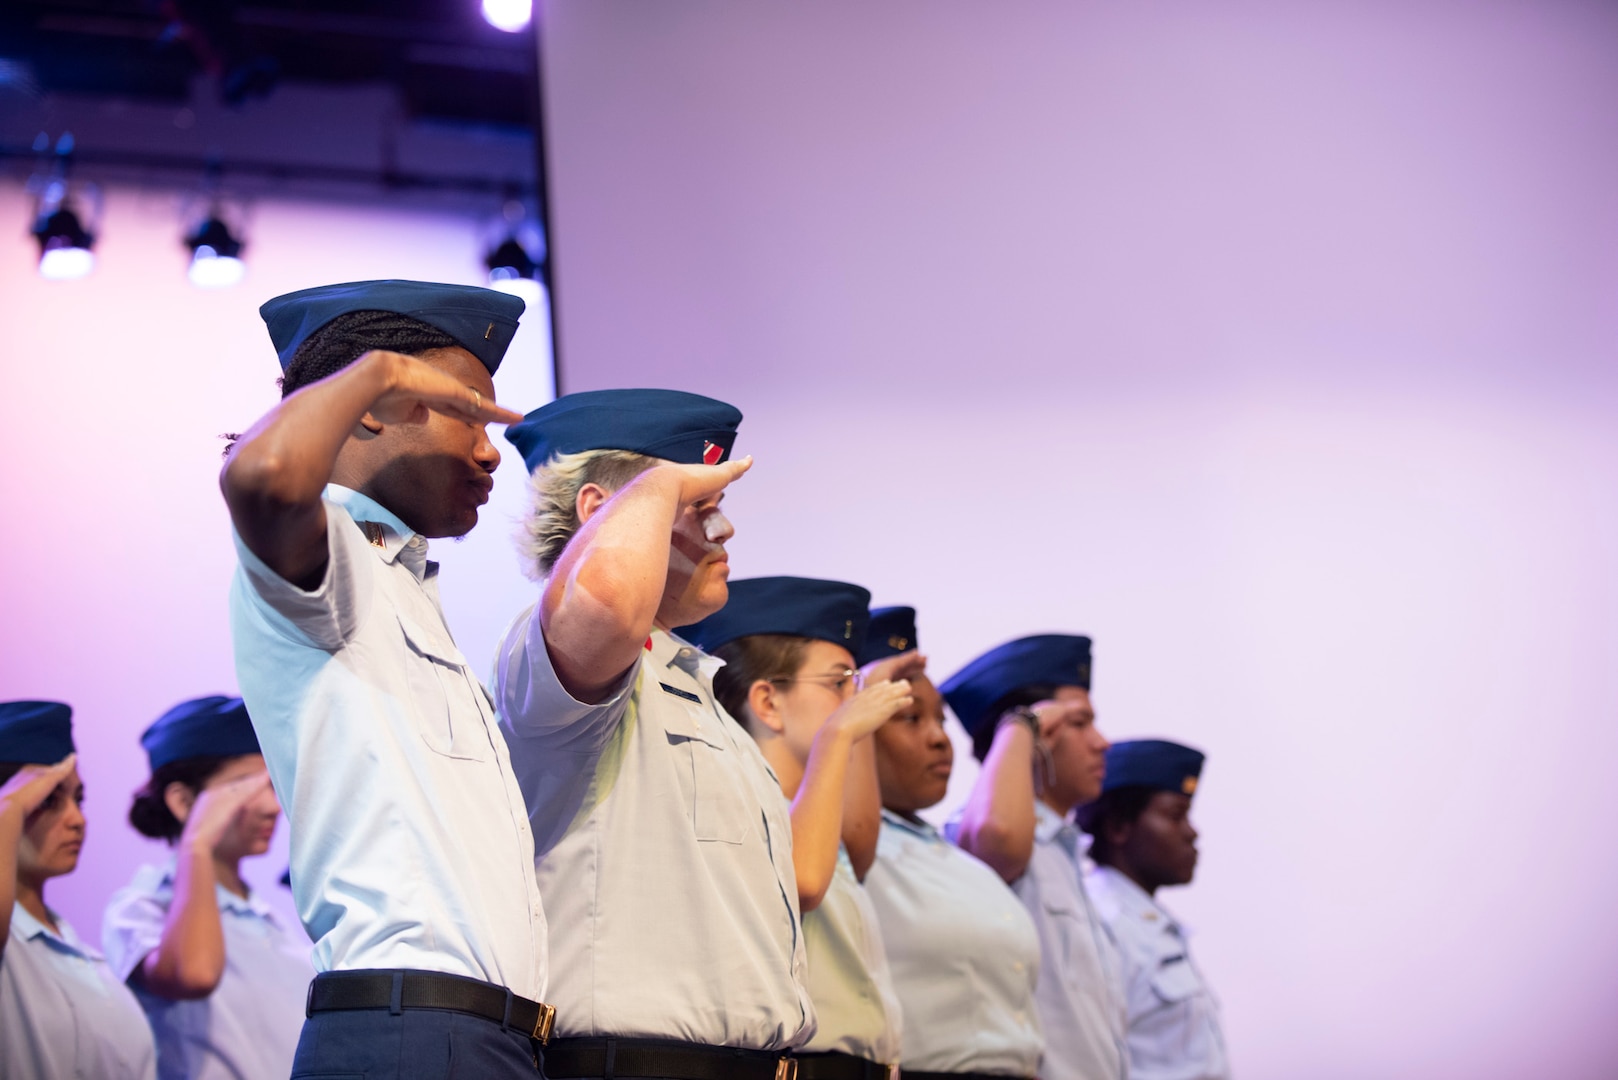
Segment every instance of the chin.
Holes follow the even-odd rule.
[[[948,790],[948,782],[947,778],[939,782],[934,782],[919,792],[918,809],[925,809],[936,805],[944,799]]]

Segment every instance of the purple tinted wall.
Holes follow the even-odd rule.
[[[921,637],[939,675],[1013,634],[1068,628],[1096,636],[1099,721],[1112,737],[1166,733],[1211,752],[1197,811],[1205,854],[1197,883],[1165,897],[1197,929],[1196,954],[1223,1000],[1236,1068],[1244,1078],[1613,1076],[1617,1072],[1618,870],[1609,833],[1618,805],[1618,350],[1618,10],[1595,4],[1128,5],[1006,3],[641,4],[560,0],[544,13],[564,387],[668,385],[725,396],[748,414],[738,446],[759,462],[731,495],[736,575],[789,572],[846,577],[921,610]]]

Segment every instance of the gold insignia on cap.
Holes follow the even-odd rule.
[[[1090,665],[1087,661],[1077,666],[1078,673],[1081,679],[1087,684],[1090,679]]]
[[[382,524],[372,521],[363,521],[359,523],[369,542],[372,546],[386,550],[386,541],[385,531]]]
[[[1183,794],[1190,796],[1194,794],[1198,784],[1198,777],[1194,776],[1187,776],[1183,779],[1181,787]]]
[[[845,620],[845,635],[844,633],[845,640],[851,639],[852,635],[852,620]]]
[[[491,340],[492,332],[495,327],[495,323],[489,323],[484,336],[484,340]]]
[[[889,647],[899,651],[903,651],[907,649],[909,645],[909,638],[898,635],[891,635],[888,640]]]

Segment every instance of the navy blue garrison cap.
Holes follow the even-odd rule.
[[[284,371],[301,344],[337,316],[360,311],[384,311],[411,317],[441,330],[479,359],[492,375],[497,370],[515,334],[526,303],[519,297],[481,287],[399,280],[378,280],[336,284],[306,289],[273,298],[261,306],[260,313],[266,323]]]
[[[739,580],[729,583],[729,597],[724,608],[698,623],[677,629],[675,633],[708,652],[738,638],[761,634],[780,634],[824,640],[843,646],[857,656],[865,642],[869,613],[870,592],[861,586],[836,581],[782,576]]]
[[[969,733],[976,733],[981,726],[998,718],[988,715],[989,711],[1006,696],[1024,687],[1040,685],[1089,687],[1091,680],[1091,639],[1084,636],[1061,634],[1042,634],[1013,640],[982,654],[949,678],[939,688],[957,717]]]
[[[175,761],[208,756],[228,757],[260,753],[260,747],[242,698],[213,695],[185,701],[173,707],[146,729],[139,740],[147,753],[152,772]]]
[[[864,648],[857,653],[857,662],[861,666],[918,648],[914,608],[906,606],[893,606],[872,609]]]
[[[729,458],[743,414],[733,406],[701,395],[665,389],[613,389],[567,394],[527,414],[521,422],[507,427],[506,438],[519,449],[530,472],[546,464],[555,455],[607,449],[632,452],[683,464],[718,464]]]
[[[45,701],[0,701],[0,761],[16,764],[54,764],[75,750],[71,729],[72,709],[64,703]]]
[[[1205,759],[1203,752],[1160,738],[1115,742],[1106,753],[1106,774],[1103,786],[1103,792],[1125,787],[1147,787],[1155,790],[1170,791],[1190,796],[1195,793]]]

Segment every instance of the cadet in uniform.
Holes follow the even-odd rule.
[[[13,701],[0,703],[0,1075],[9,1080],[56,1080],[73,1076],[103,1080],[151,1080],[156,1076],[153,1036],[135,998],[98,952],[83,942],[68,923],[44,904],[45,881],[76,869],[87,825],[81,806],[85,790],[76,770],[69,706],[57,702]]]
[[[1229,1080],[1229,1065],[1215,1000],[1190,957],[1186,933],[1176,918],[1154,898],[1158,888],[1189,884],[1197,863],[1196,832],[1188,816],[1205,757],[1198,751],[1163,739],[1120,741],[1107,752],[1107,774],[1101,798],[1079,809],[1076,820],[1095,839],[1090,854],[1096,865],[1085,881],[1121,959],[1127,993],[1130,1072],[1134,1080]]]
[[[175,854],[162,865],[146,865],[110,902],[103,922],[103,945],[113,971],[130,985],[148,1015],[157,1044],[159,1080],[282,1080],[289,1075],[303,1021],[306,993],[313,974],[305,944],[288,932],[266,906],[251,894],[240,873],[240,860],[267,852],[280,810],[242,699],[211,695],[178,704],[149,726],[141,738],[152,776],[134,798],[129,817],[137,831],[170,844]]]
[[[971,796],[950,831],[960,845],[993,867],[1020,897],[1039,934],[1041,957],[1037,1001],[1046,1042],[1040,1074],[1043,1080],[1117,1080],[1127,1074],[1123,996],[1116,957],[1082,884],[1080,832],[1068,819],[1074,807],[1094,800],[1101,793],[1108,743],[1097,728],[1090,698],[1091,640],[1079,635],[1047,634],[1013,640],[982,654],[943,684],[942,693],[974,741],[974,749],[983,766]]]
[[[427,537],[460,536],[476,525],[500,459],[484,425],[521,418],[495,405],[492,375],[516,331],[522,301],[492,290],[402,280],[325,286],[277,297],[261,308],[285,371],[282,402],[232,446],[220,481],[234,527],[239,566],[229,596],[238,680],[291,830],[291,881],[300,916],[314,944],[316,970],[293,1074],[435,1077],[448,1074],[532,1078],[552,1010],[540,1003],[546,979],[546,937],[526,812],[489,699],[450,635],[439,603],[437,565],[428,560]]]
[[[718,506],[725,488],[751,465],[728,460],[741,417],[736,408],[703,396],[663,390],[615,390],[568,395],[537,410],[506,432],[532,470],[533,506],[520,540],[530,574],[543,581],[539,600],[518,615],[497,649],[496,686],[502,724],[533,821],[540,882],[552,919],[553,995],[561,1037],[546,1055],[549,1076],[773,1079],[814,1032],[787,804],[757,745],[715,699],[711,681],[719,662],[671,632],[720,610],[727,598],[729,523]]]
[[[905,1080],[940,1080],[948,1076],[1034,1076],[1038,1071],[1043,1043],[1034,995],[1039,972],[1039,938],[1025,909],[995,871],[948,840],[917,814],[944,798],[954,756],[944,726],[944,701],[924,673],[911,678],[915,711],[885,725],[875,736],[883,810],[877,860],[865,883],[878,914],[904,1019],[901,1059]],[[913,647],[917,639],[912,608],[877,611],[868,636],[875,641],[903,640]]]
[[[860,884],[874,859],[881,809],[871,734],[895,715],[910,712],[915,704],[903,675],[923,663],[914,650],[877,663],[862,675],[854,666],[867,634],[869,592],[856,584],[792,577],[772,577],[731,582],[724,609],[678,633],[726,663],[714,676],[715,696],[729,714],[741,721],[759,744],[792,806],[793,855],[809,965],[809,986],[819,1030],[798,1056],[798,1080],[883,1080],[900,1055],[900,1016],[875,913]]]

